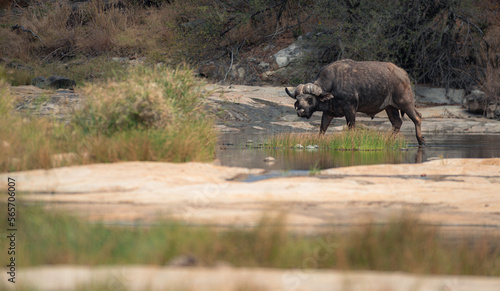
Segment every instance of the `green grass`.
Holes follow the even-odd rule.
[[[216,134],[213,128],[213,120],[204,114],[201,84],[187,67],[180,66],[173,69],[151,69],[143,67],[131,69],[125,74],[117,76],[111,80],[86,85],[77,91],[86,97],[80,107],[71,113],[69,124],[64,124],[53,119],[19,115],[13,112],[13,107],[17,100],[11,95],[8,83],[0,78],[0,145],[2,152],[0,156],[0,172],[25,170],[79,164],[125,161],[169,161],[174,162],[197,161],[211,161],[215,153]],[[57,159],[57,154],[64,154],[70,158]],[[42,102],[47,98],[41,98]]]
[[[286,215],[264,219],[254,228],[245,230],[237,229],[223,230],[202,226],[188,226],[178,222],[163,220],[148,226],[114,226],[84,222],[66,214],[55,211],[48,212],[39,207],[20,204],[18,208],[17,257],[18,265],[24,267],[49,264],[72,264],[95,265],[118,264],[147,264],[162,265],[179,255],[195,256],[203,265],[210,266],[219,261],[224,261],[236,266],[284,268],[331,268],[345,270],[401,271],[422,274],[450,274],[500,276],[500,243],[495,237],[472,240],[449,241],[440,237],[438,228],[424,225],[410,215],[404,215],[383,225],[370,224],[352,229],[347,232],[339,232],[332,229],[316,235],[304,235],[288,233],[285,228]],[[7,249],[7,241],[4,234],[0,239],[0,249]],[[3,213],[0,228],[6,229],[6,220]],[[7,252],[0,252],[0,261],[6,261]],[[2,210],[6,205],[0,204]]]
[[[302,134],[286,133],[275,135],[266,140],[265,144],[272,148],[291,148],[298,144],[300,144],[305,147],[309,145],[317,145],[323,149],[346,150],[383,150],[392,149],[397,150],[407,147],[407,142],[403,135],[394,135],[390,132],[382,132],[375,130],[362,128],[358,128],[354,130],[348,130],[337,133],[325,135],[309,134]]]

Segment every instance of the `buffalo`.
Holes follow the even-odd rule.
[[[412,120],[415,126],[417,142],[420,146],[425,145],[425,140],[422,135],[421,128],[422,115],[415,109],[413,93],[408,75],[406,71],[389,62],[366,61],[362,62],[345,59],[330,64],[321,69],[313,83],[303,84],[298,85],[292,94],[286,87],[285,92],[296,101],[294,105],[298,116],[309,119],[315,111],[323,111],[320,128],[320,134],[324,134],[334,117],[345,117],[347,124],[350,129],[354,128],[356,112],[362,112],[373,118],[377,113],[385,110],[392,125],[395,134],[399,132],[402,124],[401,117],[405,114]]]

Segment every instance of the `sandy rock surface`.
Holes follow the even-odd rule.
[[[16,178],[18,190],[28,192],[21,197],[28,201],[44,201],[48,207],[70,211],[90,220],[120,221],[149,221],[161,217],[168,217],[192,223],[213,224],[224,226],[243,226],[254,225],[265,213],[286,213],[290,228],[308,232],[318,231],[329,225],[351,225],[369,221],[380,222],[407,212],[417,213],[423,221],[454,230],[496,231],[500,226],[500,159],[442,159],[419,164],[377,165],[329,169],[316,176],[302,177],[282,177],[249,183],[232,180],[243,178],[247,175],[258,175],[262,171],[195,163],[177,164],[128,162],[112,164],[100,164],[2,174],[0,180],[5,182],[7,176]]]
[[[306,291],[310,290],[325,291],[344,291],[348,290],[365,291],[440,291],[444,290],[485,291],[500,291],[500,278],[464,276],[424,276],[401,273],[360,271],[348,272],[325,270],[299,269],[288,270],[255,268],[233,268],[229,267],[213,268],[180,268],[145,266],[113,266],[99,267],[73,266],[48,266],[23,270],[22,275],[25,279],[19,286],[36,286],[36,290],[64,291],[69,290],[86,290],[81,286],[96,286],[94,290],[99,290],[99,286],[108,290],[128,290],[133,291],[152,290],[188,290],[211,291],[253,290],[268,291]],[[5,279],[7,274],[1,274],[0,278]]]

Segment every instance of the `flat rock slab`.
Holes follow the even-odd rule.
[[[253,182],[237,182],[234,178],[244,179],[245,175],[259,175],[263,171],[195,163],[178,164],[145,162],[127,162],[112,164],[100,164],[1,174],[0,181],[6,181],[8,176],[16,179],[18,191],[28,192],[21,196],[23,200],[45,202],[46,208],[67,210],[87,219],[118,222],[151,221],[163,216],[191,223],[212,224],[229,227],[240,226],[254,226],[265,213],[286,213],[288,227],[308,232],[314,232],[333,225],[350,225],[371,222],[383,222],[409,212],[414,213],[424,222],[441,226],[453,231],[464,230],[498,231],[500,227],[500,159],[491,159],[445,159],[416,164],[359,166],[324,170],[318,176],[294,177],[282,177]]]
[[[233,268],[229,267],[213,268],[180,268],[145,266],[118,266],[98,267],[76,266],[47,266],[43,267],[22,269],[16,283],[8,285],[1,290],[18,290],[22,288],[33,287],[39,291],[49,290],[53,291],[64,290],[84,290],[86,286],[93,290],[104,288],[108,290],[152,290],[187,290],[210,291],[254,290],[271,291],[338,291],[350,290],[365,291],[389,290],[410,291],[475,290],[488,291],[500,291],[500,278],[465,276],[427,276],[398,273],[362,271],[346,272],[328,270],[302,269],[285,270],[257,268]],[[1,272],[2,284],[7,281],[7,272]]]

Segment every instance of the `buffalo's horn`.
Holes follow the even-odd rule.
[[[304,93],[313,94],[311,95],[319,96],[323,93],[323,89],[317,85],[311,83],[307,83],[309,84],[306,84],[304,89]]]
[[[289,88],[285,88],[286,93],[292,98],[296,99],[295,95],[292,94],[288,89]]]
[[[303,94],[304,93],[304,89],[305,85],[303,84],[301,84],[297,86],[295,90],[295,97]]]

